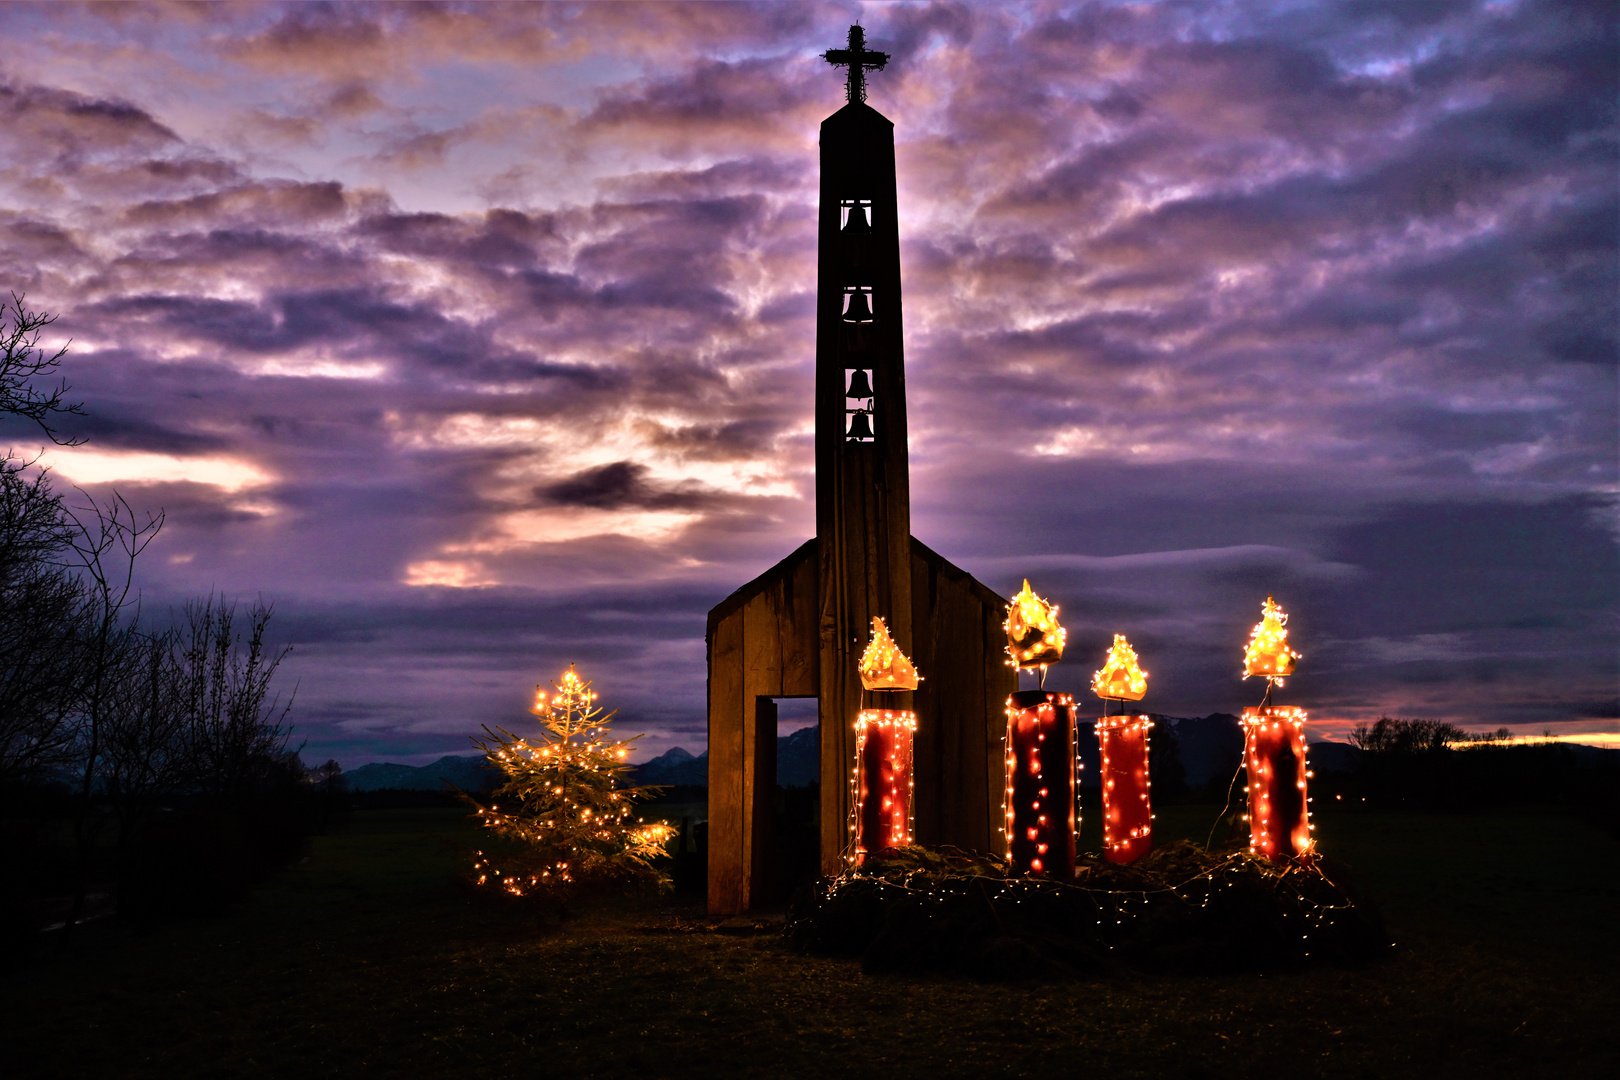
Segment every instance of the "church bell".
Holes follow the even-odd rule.
[[[845,398],[870,399],[875,397],[866,369],[854,369]]]
[[[874,318],[870,303],[870,293],[866,291],[856,291],[848,294],[850,298],[848,310],[842,315],[845,322],[873,322]]]
[[[846,438],[849,441],[871,441],[875,437],[870,424],[870,414],[864,410],[853,412]]]

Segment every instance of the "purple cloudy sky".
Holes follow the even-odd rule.
[[[46,454],[59,478],[169,515],[141,571],[149,611],[211,589],[275,602],[306,759],[421,761],[461,751],[480,723],[521,723],[533,685],[576,660],[647,751],[704,744],[704,612],[813,533],[811,397],[817,124],[842,103],[841,77],[818,58],[857,17],[893,62],[872,80],[871,102],[897,124],[916,535],[1006,595],[1026,576],[1062,605],[1072,655],[1051,684],[1080,690],[1115,630],[1129,633],[1153,679],[1145,707],[1179,716],[1237,710],[1260,694],[1237,677],[1242,645],[1268,591],[1286,606],[1304,663],[1279,700],[1309,706],[1327,734],[1382,713],[1565,730],[1616,730],[1616,38],[1611,3],[1348,0],[1342,3],[0,6],[0,284],[59,314],[88,444]],[[2,432],[18,452],[33,452],[37,435],[15,425]]]

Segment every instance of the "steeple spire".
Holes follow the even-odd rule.
[[[888,53],[866,50],[864,43],[864,29],[858,24],[849,27],[847,48],[827,51],[823,55],[823,59],[830,64],[847,67],[847,101],[853,103],[866,101],[865,69],[882,70],[890,58]]]

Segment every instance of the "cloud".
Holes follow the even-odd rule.
[[[840,42],[848,11],[828,5],[595,4],[6,9],[0,20],[21,48],[0,97],[0,273],[60,319],[91,457],[58,472],[99,492],[118,484],[169,513],[142,580],[154,609],[210,587],[274,599],[301,683],[300,738],[347,761],[465,749],[455,733],[520,714],[531,684],[578,660],[657,746],[703,741],[703,613],[812,534],[816,126],[843,102],[840,76],[818,54]],[[1620,231],[1612,15],[1594,5],[1456,3],[1295,7],[893,4],[868,11],[867,38],[894,60],[871,80],[871,102],[897,123],[914,533],[1004,592],[1029,573],[1074,622],[1073,687],[1115,630],[1128,631],[1155,675],[1153,708],[1183,715],[1250,704],[1235,657],[1268,591],[1285,600],[1309,663],[1296,688],[1324,723],[1403,713],[1474,723],[1557,723],[1614,700],[1614,325]],[[37,435],[3,425],[19,453]]]
[[[690,484],[664,488],[647,480],[648,467],[631,461],[618,461],[579,473],[564,480],[536,489],[536,495],[546,502],[562,506],[576,506],[610,510],[631,507],[655,509],[696,508],[712,500],[714,494]]]

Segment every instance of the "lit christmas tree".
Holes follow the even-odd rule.
[[[610,740],[608,723],[617,711],[603,715],[595,694],[571,665],[551,695],[537,688],[536,705],[530,710],[545,726],[540,738],[533,742],[502,729],[484,729],[489,738],[472,740],[506,775],[506,781],[493,793],[489,807],[473,800],[483,825],[507,841],[500,852],[478,852],[474,868],[479,885],[494,885],[515,896],[542,894],[562,896],[585,884],[662,885],[668,881],[650,862],[676,833],[670,825],[634,817],[635,803],[656,794],[659,788],[621,786],[630,742]]]

